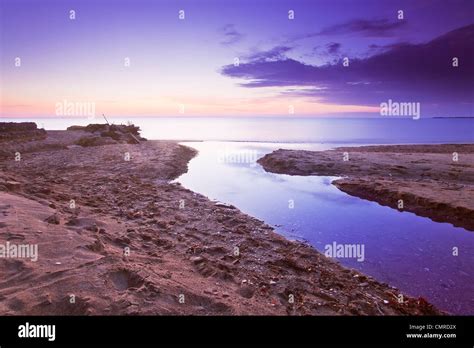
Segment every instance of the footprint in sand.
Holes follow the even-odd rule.
[[[134,272],[126,269],[119,269],[121,270],[114,271],[108,274],[107,278],[118,291],[124,291],[128,289],[137,289],[141,287],[144,283],[144,279],[140,276]]]

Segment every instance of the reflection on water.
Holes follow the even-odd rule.
[[[247,159],[258,158],[278,148],[299,148],[322,150],[336,145],[209,142],[184,143],[199,150],[199,155],[190,162],[188,172],[177,179],[183,186],[217,200],[235,205],[244,212],[256,217],[276,227],[277,231],[291,239],[301,239],[307,241],[320,251],[324,251],[325,245],[334,243],[365,244],[365,259],[363,263],[351,258],[339,259],[343,265],[357,269],[414,296],[423,296],[441,308],[458,314],[474,314],[474,272],[474,233],[443,223],[436,223],[408,212],[402,212],[345,194],[331,184],[333,177],[315,176],[292,176],[267,173],[257,163]],[[459,247],[459,256],[452,256],[453,247]]]

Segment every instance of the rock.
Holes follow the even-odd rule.
[[[190,258],[190,261],[195,264],[198,264],[204,262],[204,258],[199,256],[194,256]]]
[[[100,239],[96,239],[93,243],[87,246],[88,249],[95,252],[103,252],[105,249],[105,247],[103,243]]]
[[[78,226],[80,222],[79,221],[76,217],[71,217],[73,218],[69,219],[67,223],[66,224],[66,225],[71,226]]]
[[[328,294],[322,291],[316,291],[315,294],[317,296],[324,300],[333,302],[337,302],[337,299],[335,297]]]
[[[98,228],[97,224],[93,223],[93,224],[85,226],[84,229],[92,232],[98,232],[99,228]]]
[[[218,207],[230,209],[236,209],[236,207],[232,205],[221,202],[218,202],[214,204],[216,205],[214,206]]]
[[[9,192],[10,191],[17,192],[21,190],[21,184],[19,182],[13,181],[7,181],[5,184],[5,186]]]
[[[5,141],[18,140],[23,141],[38,140],[44,139],[48,136],[44,129],[37,129],[36,123],[30,122],[22,122],[18,123],[14,122],[4,123],[6,122],[0,122],[0,142]]]
[[[46,222],[50,224],[54,224],[59,225],[60,223],[60,219],[58,215],[56,214],[54,214],[50,216],[44,220]]]
[[[33,131],[37,130],[37,126],[36,123],[32,122],[1,122],[0,125],[0,132],[5,132],[9,133],[10,132],[29,131]]]
[[[241,295],[242,297],[247,298],[252,298],[255,292],[255,289],[249,286],[242,286],[241,288],[237,290],[237,293]]]
[[[97,146],[111,144],[121,143],[136,144],[146,140],[139,135],[140,128],[133,125],[120,125],[98,124],[90,124],[86,127],[76,126],[72,126],[67,129],[69,130],[82,131],[90,133],[92,134],[79,139],[76,143],[76,145],[85,146]]]

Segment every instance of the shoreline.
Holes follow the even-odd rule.
[[[332,182],[334,185],[347,194],[372,201],[402,211],[408,211],[431,219],[436,222],[447,222],[470,231],[474,231],[474,198],[474,144],[418,144],[416,145],[374,145],[355,147],[339,147],[335,149],[323,151],[289,150],[280,149],[262,157],[258,161],[266,171],[280,174],[297,175],[313,175],[344,176]],[[453,160],[453,153],[457,153],[458,161]]]
[[[344,268],[337,261],[327,258],[307,244],[286,239],[263,222],[245,214],[235,207],[216,203],[171,181],[186,171],[188,162],[197,153],[194,149],[169,141],[149,141],[138,144],[118,144],[84,147],[73,144],[85,134],[80,131],[50,131],[44,140],[5,143],[0,158],[1,236],[4,241],[38,244],[38,262],[31,262],[18,259],[1,259],[0,269],[5,276],[0,285],[0,314],[5,315],[134,315],[153,315],[160,314],[185,315],[445,315],[422,298],[417,299],[403,294],[404,302],[399,304],[400,291],[355,270]],[[14,161],[13,155],[20,147],[22,155],[21,161]],[[70,303],[70,294],[75,295],[75,304]],[[129,160],[124,160],[124,152],[131,155]]]

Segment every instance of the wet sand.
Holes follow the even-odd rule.
[[[0,158],[0,243],[38,244],[38,258],[37,262],[16,258],[0,258],[0,315],[222,315],[430,315],[444,314],[422,299],[417,299],[404,295],[404,302],[399,304],[400,291],[354,270],[344,268],[306,244],[286,240],[261,221],[244,214],[234,207],[215,203],[205,197],[170,182],[187,170],[187,162],[197,154],[194,150],[174,142],[149,141],[138,144],[115,144],[87,147],[73,145],[85,134],[81,131],[51,131],[44,140],[3,142]],[[16,151],[21,153],[21,161],[14,161]],[[301,156],[292,153],[293,162]]]
[[[343,147],[326,151],[278,150],[261,158],[258,162],[268,171],[281,174],[300,175],[323,175],[344,177],[333,182],[341,190],[351,195],[377,202],[382,205],[414,213],[431,219],[437,222],[447,222],[474,232],[474,144],[447,144],[445,145],[404,145]]]

